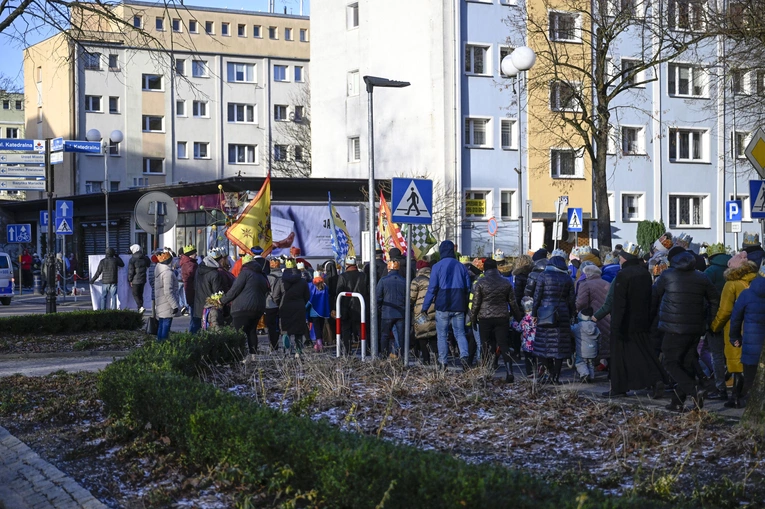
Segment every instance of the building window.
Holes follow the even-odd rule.
[[[210,21],[206,21],[205,24],[205,33],[209,35],[214,35],[214,22]]]
[[[221,24],[221,35],[224,36],[230,36],[230,23],[225,22]]]
[[[134,176],[133,181],[133,187],[143,187],[148,186],[148,178],[139,177],[135,178]]]
[[[23,106],[23,101],[21,100],[16,100],[15,103],[15,109],[18,110],[22,110]]]
[[[512,53],[513,48],[508,46],[499,46],[498,52],[498,56],[497,69],[499,69],[500,75],[504,77],[508,77],[502,71],[501,65],[504,58]]]
[[[193,107],[192,113],[194,117],[208,117],[207,101],[193,101],[192,107]]]
[[[293,39],[293,29],[291,28],[285,28],[284,33],[284,39],[287,41],[292,41]]]
[[[703,227],[705,222],[704,217],[704,205],[706,200],[704,196],[691,196],[669,195],[669,226],[673,228],[686,226],[687,227]]]
[[[143,158],[143,167],[144,173],[155,174],[164,174],[164,159],[160,158]]]
[[[347,73],[347,90],[348,96],[359,96],[359,82],[360,84],[359,75],[359,71],[351,71]]]
[[[307,34],[307,30],[305,29],[301,29],[300,28],[299,33],[300,42],[308,42]]]
[[[581,42],[580,16],[578,14],[566,12],[549,12],[549,37],[551,41],[562,42]]]
[[[101,58],[101,53],[93,53],[85,52],[83,55],[84,70],[100,70]]]
[[[679,129],[669,129],[669,157],[670,161],[702,161],[706,159],[705,148],[705,139],[707,131],[701,130]]]
[[[734,139],[734,157],[741,159],[746,158],[746,148],[749,142],[749,132],[735,132]]]
[[[186,74],[185,66],[186,64],[186,60],[184,59],[176,59],[175,62],[175,71],[177,75],[181,76],[185,76]]]
[[[156,17],[155,20],[155,26],[157,31],[163,31],[165,30],[164,25],[164,19],[161,17]]]
[[[487,59],[489,48],[488,46],[470,45],[465,45],[465,72],[468,74],[472,74],[485,75],[490,74],[489,63]]]
[[[260,25],[253,25],[253,37],[256,38],[262,38],[262,26]]]
[[[700,30],[704,28],[704,2],[697,0],[670,0],[667,7],[668,23],[670,28],[678,30]]]
[[[643,209],[642,204],[643,198],[643,194],[632,194],[622,193],[622,221],[626,222],[643,220]]]
[[[185,108],[186,101],[184,100],[177,100],[176,103],[176,115],[180,117],[185,117],[187,116]]]
[[[346,13],[347,19],[347,29],[353,29],[359,27],[359,6],[358,2],[347,5]]]
[[[120,113],[120,98],[118,97],[113,96],[109,97],[109,113],[112,114],[116,114]]]
[[[465,191],[465,218],[474,218],[481,219],[487,217],[488,211],[492,209],[489,204],[489,200],[491,193],[490,191]]]
[[[246,82],[250,83],[255,82],[255,64],[249,64],[233,62],[227,62],[227,80],[230,82]]]
[[[142,115],[142,128],[143,132],[163,132],[163,123],[164,117],[160,116]]]
[[[228,164],[256,164],[256,146],[254,145],[228,144]]]
[[[138,15],[134,15],[133,18],[133,26],[136,28],[142,28],[142,16]]]
[[[293,121],[299,123],[303,122],[304,107],[302,106],[295,106],[294,109]]]
[[[303,82],[303,67],[301,66],[294,66],[294,81],[297,82]]]
[[[515,139],[516,139],[515,132],[517,123],[515,119],[501,119],[501,133],[500,131],[501,145],[502,149],[512,149],[516,148]]]
[[[281,82],[287,82],[287,66],[283,65],[274,65],[274,81]]]
[[[295,146],[294,149],[294,157],[295,161],[302,162],[304,161],[303,148],[304,147],[299,146]]]
[[[39,66],[37,68],[37,83],[41,83],[42,81],[42,68],[43,67]]]
[[[192,77],[208,77],[209,74],[208,71],[207,61],[199,60],[192,60]]]
[[[17,128],[12,128],[8,127],[7,129],[6,127],[6,138],[13,139],[18,139],[19,137],[19,129]]]
[[[576,150],[570,149],[551,149],[551,178],[579,178],[583,177],[583,164],[582,157],[578,154]]]
[[[516,217],[518,214],[513,214],[513,210],[512,203],[515,195],[515,191],[501,191],[501,208],[500,212],[502,218],[509,218]]]
[[[244,24],[238,24],[237,29],[237,33],[239,37],[246,37],[246,25]]]
[[[187,146],[187,142],[185,141],[180,141],[178,142],[177,143],[177,147],[176,151],[177,155],[177,158],[182,159],[188,159]]]
[[[209,143],[205,142],[194,142],[193,149],[194,147],[194,159],[209,159]]]
[[[643,71],[635,71],[635,69],[643,65],[642,61],[633,59],[621,58],[621,78],[623,83],[630,86],[637,86],[642,88],[646,87],[644,83],[645,79]]]
[[[255,107],[252,105],[232,103],[229,103],[227,107],[228,113],[228,122],[237,123],[255,123]]]
[[[85,95],[85,104],[84,108],[86,112],[102,112],[101,106],[101,102],[102,98],[99,96]]]
[[[103,181],[86,181],[85,186],[85,194],[91,194],[98,193],[102,192],[103,185]]]
[[[10,100],[3,100],[3,109],[6,110],[10,110]]]
[[[464,126],[465,144],[467,147],[484,148],[490,148],[491,144],[488,138],[487,133],[489,130],[490,119],[484,118],[465,118]]]
[[[706,97],[706,86],[703,68],[690,65],[680,64],[669,64],[668,69],[668,87],[670,96],[701,97]]]
[[[120,144],[119,142],[114,142],[110,140],[109,145],[109,155],[112,156],[119,156],[120,152],[119,148]],[[114,184],[114,182],[111,183]]]
[[[274,105],[274,120],[280,121],[284,121],[288,120],[287,111],[288,109],[286,105]]]
[[[360,160],[361,147],[360,146],[360,137],[352,137],[348,139],[348,162],[359,162]]]
[[[577,92],[578,84],[574,84],[561,81],[553,81],[550,85],[550,109],[553,111],[565,112],[563,111],[579,111],[579,107],[577,99]]]
[[[117,71],[120,69],[119,64],[118,55],[116,54],[111,54],[110,53],[108,63],[109,61],[109,70],[113,71]]]
[[[635,155],[644,154],[645,152],[643,128],[639,127],[625,126],[621,126],[621,147],[623,155]]]
[[[277,27],[271,25],[268,29],[269,35],[269,39],[274,40],[278,39],[278,32]]]
[[[733,94],[749,94],[750,92],[748,75],[747,71],[739,69],[735,69],[731,71],[731,86]]]
[[[197,34],[198,32],[198,22],[195,20],[189,20],[189,25],[188,23],[189,31],[190,33]]]
[[[274,161],[287,161],[288,146],[284,145],[274,145]]]
[[[163,90],[162,76],[158,75],[150,74],[142,74],[142,90],[147,91],[159,91]]]
[[[172,31],[178,33],[182,31],[182,23],[180,19],[176,18],[172,20]]]

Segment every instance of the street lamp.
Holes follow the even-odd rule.
[[[364,81],[368,95],[368,152],[369,180],[368,184],[369,190],[369,215],[368,219],[370,262],[370,280],[369,284],[370,290],[370,331],[371,353],[373,357],[377,357],[377,314],[376,291],[376,282],[375,245],[376,241],[375,228],[375,195],[374,160],[373,91],[375,87],[388,88],[403,88],[409,86],[409,82],[398,81],[372,76],[363,76]]]
[[[504,74],[509,77],[515,77],[518,85],[517,95],[518,115],[519,149],[519,166],[516,170],[518,177],[518,234],[519,256],[523,254],[523,196],[522,192],[523,180],[522,176],[523,172],[523,142],[521,116],[522,111],[521,104],[521,92],[523,72],[531,69],[535,63],[536,59],[536,54],[532,49],[526,46],[521,46],[512,51],[513,52],[503,58],[501,62],[501,69]]]
[[[109,150],[111,142],[119,144],[123,141],[123,133],[119,130],[114,130],[110,135],[109,139],[102,139],[102,135],[98,129],[89,129],[86,134],[86,139],[91,142],[102,141],[102,151],[104,158],[104,184],[102,190],[105,196],[105,213],[106,235],[106,248],[109,248],[109,214],[108,201],[110,186],[108,168]]]

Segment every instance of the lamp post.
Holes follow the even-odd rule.
[[[523,254],[523,180],[522,176],[523,172],[523,141],[521,115],[522,114],[521,101],[521,92],[523,72],[531,69],[535,63],[536,59],[536,54],[532,49],[526,46],[521,46],[512,51],[511,53],[503,58],[501,64],[501,69],[504,74],[509,77],[515,77],[518,85],[517,95],[518,115],[519,151],[519,161],[518,168],[515,170],[518,176],[518,234],[519,256]]]
[[[377,356],[377,336],[378,332],[377,321],[376,282],[375,245],[376,241],[375,228],[375,192],[374,169],[374,123],[373,92],[375,87],[388,88],[403,88],[409,86],[409,82],[398,81],[372,76],[364,76],[363,78],[368,96],[368,152],[369,180],[368,184],[369,200],[368,226],[369,234],[370,264],[370,279],[369,283],[370,293],[370,331],[371,353],[373,358]]]
[[[104,184],[102,190],[105,196],[105,213],[106,241],[106,248],[109,248],[109,211],[108,202],[110,187],[108,168],[109,150],[111,142],[117,143],[121,143],[123,139],[123,133],[119,130],[114,130],[110,135],[109,139],[103,139],[99,129],[89,129],[86,134],[86,139],[91,142],[102,141],[102,151],[104,158]]]

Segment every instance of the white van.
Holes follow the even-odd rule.
[[[14,277],[12,264],[10,254],[0,252],[0,304],[5,305],[10,305],[13,294]]]

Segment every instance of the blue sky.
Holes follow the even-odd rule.
[[[6,35],[0,34],[0,46],[4,49],[3,56],[0,60],[0,76],[4,76],[14,80],[20,89],[23,84],[22,64],[23,60],[22,45],[17,41],[12,39]],[[188,6],[203,6],[220,8],[241,9],[251,11],[267,11],[269,0],[185,0],[184,4]],[[287,12],[293,14],[299,14],[300,0],[276,0],[275,12],[282,13],[287,7]],[[41,30],[27,34],[27,43],[34,43],[54,34],[51,30]],[[304,14],[309,14],[309,8],[310,0],[304,0]]]

